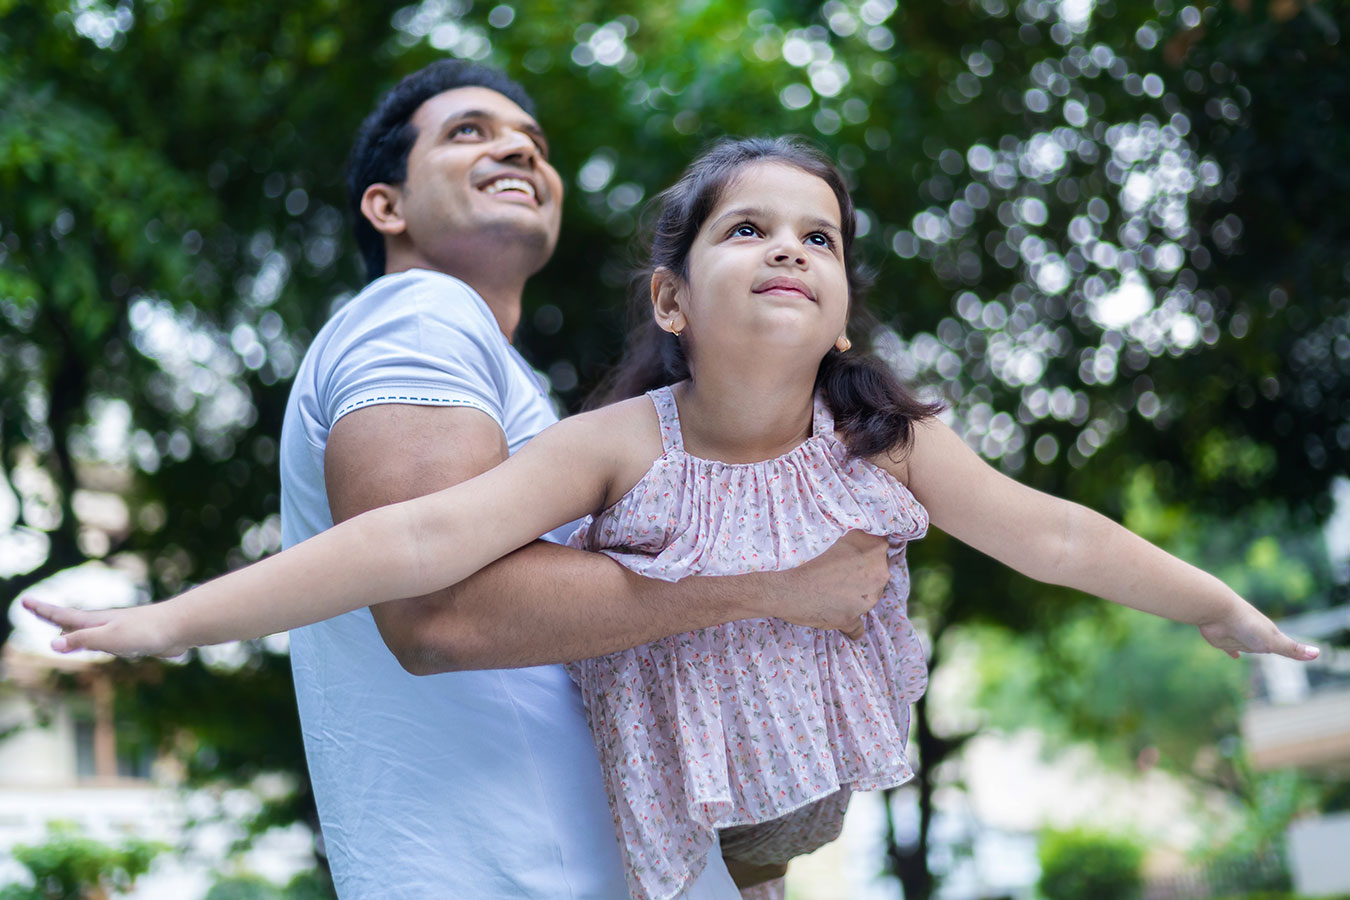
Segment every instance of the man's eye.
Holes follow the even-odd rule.
[[[471,123],[464,123],[453,127],[450,133],[451,138],[462,136],[471,136],[475,137],[482,136],[483,132],[481,126]]]

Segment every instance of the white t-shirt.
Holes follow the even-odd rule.
[[[497,900],[619,900],[627,896],[611,817],[579,693],[561,666],[411,676],[386,648],[367,609],[291,632],[292,665],[308,764],[334,880],[341,900]],[[333,525],[324,482],[324,449],[332,426],[347,412],[372,404],[466,405],[487,413],[503,428],[511,453],[557,419],[536,375],[505,339],[485,302],[463,282],[441,273],[417,269],[377,279],[337,312],[317,335],[301,364],[288,402],[281,439],[283,544],[289,547]],[[733,900],[739,896],[715,853],[706,873],[685,897]]]

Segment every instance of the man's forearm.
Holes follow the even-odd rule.
[[[607,556],[538,541],[507,556],[446,591],[402,603],[407,604],[408,634],[397,654],[405,668],[418,674],[470,669],[519,667],[570,661],[617,651],[673,634],[762,614],[771,601],[779,573],[696,577],[672,583],[638,576]]]

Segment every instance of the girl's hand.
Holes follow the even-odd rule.
[[[175,636],[171,623],[157,604],[99,610],[82,610],[58,606],[31,598],[23,598],[22,605],[40,618],[61,628],[61,635],[51,641],[52,649],[64,654],[78,650],[97,650],[125,657],[153,656],[171,657],[183,654],[190,647]]]
[[[1316,659],[1320,651],[1315,647],[1299,643],[1281,632],[1271,620],[1247,602],[1237,597],[1227,613],[1215,621],[1198,624],[1201,635],[1213,646],[1224,651],[1234,658],[1238,658],[1240,652],[1253,653],[1272,653],[1301,661]]]

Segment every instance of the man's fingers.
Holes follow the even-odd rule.
[[[846,628],[841,628],[840,631],[852,640],[860,640],[864,635],[865,631],[863,618],[859,617],[858,621],[853,626]]]
[[[854,545],[863,550],[871,549],[888,542],[885,536],[872,534],[862,530],[850,530],[839,541]]]

